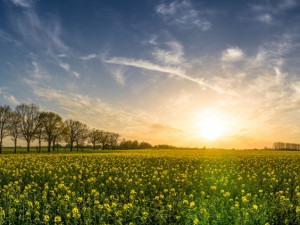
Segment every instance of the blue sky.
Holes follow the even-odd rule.
[[[145,0],[127,1],[86,1],[0,0],[0,104],[8,104],[13,107],[20,103],[36,103],[44,110],[57,112],[65,118],[79,119],[90,126],[110,131],[118,132],[125,138],[149,141],[154,144],[165,143],[182,146],[217,146],[243,148],[271,146],[273,141],[300,142],[300,93],[299,40],[300,2],[295,0],[238,1],[198,1],[186,0],[164,1]],[[216,140],[208,140],[203,133],[208,132],[207,121],[211,121],[211,126],[214,130],[221,129],[220,134]]]

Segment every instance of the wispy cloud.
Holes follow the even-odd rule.
[[[113,57],[115,58],[107,59],[103,62],[121,65],[131,66],[134,67],[148,70],[155,71],[172,75],[174,75],[183,79],[191,81],[197,83],[198,85],[202,85],[215,91],[219,93],[228,94],[227,92],[220,88],[217,88],[208,84],[204,82],[203,83],[203,79],[197,78],[192,77],[186,74],[186,72],[182,69],[178,67],[175,67],[161,66],[145,60],[140,60],[129,58],[117,57]]]
[[[15,105],[17,105],[21,103],[12,95],[5,95],[3,96],[4,100],[5,100],[9,103]]]
[[[222,56],[222,60],[225,61],[237,61],[243,59],[244,55],[243,51],[240,48],[236,47],[231,47],[233,48],[229,48],[224,51],[223,50]]]
[[[70,72],[70,65],[66,63],[61,63],[59,64],[61,68],[62,68],[68,72]]]
[[[256,13],[256,19],[261,22],[267,24],[273,24],[277,17],[288,10],[292,9],[298,6],[299,5],[299,1],[293,0],[281,0],[279,1],[271,1],[273,2],[267,1],[261,1],[259,4],[255,4],[251,5],[252,10]]]
[[[31,0],[11,0],[11,2],[17,6],[23,7],[26,8],[31,7],[33,5],[33,1]]]
[[[116,69],[113,69],[111,72],[112,75],[119,85],[124,86],[125,84],[124,70],[122,66]]]
[[[268,24],[271,24],[273,19],[272,16],[268,13],[267,13],[257,16],[257,19],[261,22]]]
[[[67,57],[67,54],[61,54],[57,55],[58,57],[63,58]]]
[[[54,57],[60,54],[65,54],[69,49],[63,41],[61,37],[63,32],[60,23],[59,19],[56,15],[47,14],[47,19],[39,15],[33,2],[34,1],[18,0],[12,0],[13,3],[23,8],[22,13],[15,11],[11,11],[10,18],[12,23],[12,27],[15,31],[21,35],[24,41],[32,47],[37,47],[41,50],[43,50]]]
[[[80,59],[87,61],[94,58],[97,58],[97,55],[95,54],[88,54],[90,55],[80,57]]]
[[[19,41],[14,38],[8,33],[5,31],[1,29],[0,30],[0,41],[11,43],[13,43],[17,46],[19,46],[22,44]]]
[[[156,121],[153,117],[142,111],[136,110],[129,110],[112,105],[104,101],[99,98],[93,98],[86,95],[78,94],[73,92],[69,92],[53,89],[42,88],[36,87],[33,91],[36,96],[40,98],[49,103],[53,103],[57,105],[63,112],[64,118],[71,118],[80,120],[88,124],[89,126],[103,129],[107,129],[113,131],[117,131],[123,133],[126,129],[127,135],[134,131],[134,130],[143,128],[143,126],[147,126]],[[90,110],[85,110],[88,108]]]
[[[179,42],[175,41],[171,41],[166,43],[166,44],[169,48],[169,50],[166,50],[156,47],[152,53],[155,58],[157,61],[167,65],[175,65],[180,64],[184,62],[184,57],[183,59],[184,52],[183,47]]]
[[[33,68],[33,69],[30,73],[30,74],[33,78],[38,80],[45,79],[51,79],[51,76],[46,73],[45,71],[41,71],[40,69],[40,65],[36,62],[34,61],[32,62]]]
[[[79,78],[80,76],[80,74],[78,72],[74,71],[72,73],[75,77]]]
[[[189,0],[175,0],[174,2],[168,3],[163,2],[156,7],[156,13],[161,16],[164,21],[171,24],[175,24],[183,28],[191,28],[195,27],[200,29],[201,30],[205,31],[210,29],[211,25],[211,23],[206,19],[204,17],[205,14],[204,11],[200,11],[195,9],[192,4]]]

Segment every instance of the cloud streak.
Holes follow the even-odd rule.
[[[104,62],[109,63],[121,65],[130,66],[143,69],[174,75],[183,79],[191,81],[198,84],[198,85],[202,85],[210,89],[219,93],[226,94],[231,94],[226,92],[220,88],[214,87],[204,82],[203,83],[203,79],[195,78],[188,75],[186,75],[185,71],[178,67],[174,67],[162,66],[155,64],[145,60],[138,60],[130,58],[116,57],[113,58],[104,60]]]
[[[66,63],[60,63],[60,65],[59,63],[60,67],[64,69],[65,71],[70,72],[70,65]]]
[[[88,54],[90,55],[80,57],[80,59],[83,59],[81,60],[87,61],[98,57],[97,56],[96,54]]]

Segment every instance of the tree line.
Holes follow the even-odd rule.
[[[274,145],[274,149],[277,150],[300,150],[300,144],[291,143],[275,142]]]
[[[41,152],[42,142],[47,142],[47,149],[49,153],[51,149],[55,152],[55,148],[62,142],[68,143],[71,152],[73,149],[75,145],[78,152],[79,146],[83,151],[83,147],[88,143],[91,143],[95,151],[96,148],[109,149],[114,149],[119,148],[123,149],[148,148],[153,147],[148,143],[144,142],[138,143],[138,141],[133,141],[123,139],[118,146],[118,141],[121,136],[117,133],[104,131],[97,129],[89,129],[87,125],[79,121],[71,119],[63,120],[61,116],[53,112],[44,112],[39,110],[39,106],[32,104],[20,104],[13,110],[8,105],[0,106],[0,153],[2,153],[3,143],[3,139],[9,136],[14,143],[14,151],[16,154],[17,148],[17,142],[19,138],[26,141],[28,153],[30,150],[30,146],[33,141],[37,140],[38,144],[38,151]]]

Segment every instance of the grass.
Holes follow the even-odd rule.
[[[103,151],[96,153],[92,150],[88,150],[94,153],[79,152],[67,153],[15,154],[4,154],[0,156],[0,224],[300,224],[300,191],[299,187],[300,173],[300,152],[276,151],[191,150],[151,150]]]

